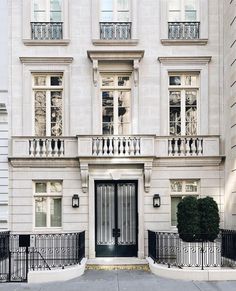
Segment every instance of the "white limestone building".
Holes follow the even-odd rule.
[[[7,161],[8,153],[8,128],[9,130],[8,123],[9,108],[8,97],[8,50],[7,52],[8,44],[8,24],[7,17],[8,13],[7,4],[7,0],[0,1],[0,17],[2,21],[2,24],[0,28],[1,39],[0,42],[0,231],[8,229],[8,159]]]
[[[223,68],[223,39],[224,9],[235,10],[235,1],[224,5],[224,1],[207,0],[22,0],[10,0],[8,4],[9,16],[9,88],[11,115],[9,131],[9,229],[16,233],[69,232],[86,231],[86,255],[91,258],[99,256],[136,256],[142,259],[147,253],[147,230],[176,230],[176,206],[185,195],[211,196],[218,202],[222,226],[235,227],[235,206],[230,201],[235,188],[228,187],[227,181],[233,178],[227,155],[234,157],[234,149],[231,150],[226,121],[229,117],[229,105],[223,89],[224,71],[229,71],[229,67]],[[72,198],[79,197],[79,207],[72,207]],[[154,207],[154,198],[160,198],[158,207]],[[225,17],[226,24],[230,21]]]

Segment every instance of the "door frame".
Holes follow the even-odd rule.
[[[118,208],[117,206],[118,202],[117,185],[123,183],[131,183],[135,184],[135,198],[136,214],[135,212],[136,220],[136,243],[135,247],[136,251],[136,258],[138,255],[138,232],[139,228],[138,213],[138,180],[115,180],[109,179],[111,180],[95,180],[94,182],[95,196],[94,194],[95,212],[95,222],[94,220],[95,228],[95,250],[96,252],[97,232],[97,206],[96,208],[97,202],[97,185],[101,183],[109,183],[115,185],[115,189],[114,204],[115,208],[114,211],[115,223],[115,227],[117,227],[118,219]],[[104,255],[104,257],[120,257],[116,255],[114,256],[109,256]],[[117,243],[118,242],[114,243],[117,244]],[[132,255],[129,256],[132,257]]]
[[[138,181],[138,195],[137,197],[138,205],[138,258],[143,259],[144,257],[144,209],[144,195],[145,197],[144,188],[144,184],[143,169],[137,166],[133,167],[129,166],[120,166],[115,169],[109,165],[98,165],[94,165],[90,167],[89,179],[88,204],[88,233],[88,258],[96,258],[95,245],[95,196],[95,181],[97,180],[102,181],[109,180]]]

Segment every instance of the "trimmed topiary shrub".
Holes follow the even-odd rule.
[[[193,196],[187,196],[178,204],[177,209],[177,226],[180,238],[184,241],[189,242],[197,241],[200,234],[199,221],[199,216],[197,198]]]
[[[205,197],[207,198],[202,198],[198,199],[198,207],[200,222],[199,220],[201,232],[201,240],[204,241],[214,241],[217,237],[219,233],[219,227],[220,219],[218,207],[217,203],[216,203],[212,197]]]
[[[220,220],[218,206],[214,199],[210,197],[203,198],[199,199],[193,196],[187,196],[178,204],[177,211],[177,226],[180,238],[184,241],[188,242],[205,241],[214,241],[219,233],[219,224]]]

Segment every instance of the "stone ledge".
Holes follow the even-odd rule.
[[[23,39],[23,41],[24,45],[29,46],[68,46],[70,42],[70,40],[69,39],[55,40],[37,40],[27,39]]]
[[[28,274],[28,283],[44,283],[60,281],[65,281],[73,279],[80,276],[84,274],[86,264],[87,260],[85,257],[83,260],[82,258],[81,264],[72,267],[68,267],[64,269],[47,270],[37,271],[30,271]]]
[[[93,45],[98,46],[134,46],[138,44],[138,39],[124,40],[105,40],[97,39],[93,39],[92,41]]]
[[[165,46],[182,46],[191,45],[189,46],[196,45],[206,45],[208,43],[208,39],[193,39],[187,40],[181,39],[161,39],[161,43]]]
[[[147,258],[146,258],[149,264],[150,269],[153,274],[166,278],[173,279],[191,281],[219,281],[236,280],[236,269],[217,268],[205,269],[203,270],[189,267],[188,269],[182,268],[184,269],[179,269],[175,267],[168,268],[166,265],[154,264],[153,260],[149,257]]]

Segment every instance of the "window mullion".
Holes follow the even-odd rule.
[[[51,22],[50,15],[50,0],[47,0],[46,3],[46,20],[47,22]]]
[[[118,6],[117,5],[117,0],[113,0],[113,21],[116,22],[117,22],[118,17],[117,13],[118,15],[117,10]]]

